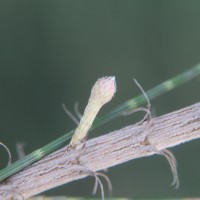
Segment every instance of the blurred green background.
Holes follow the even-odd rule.
[[[112,75],[116,76],[118,91],[113,101],[104,107],[100,114],[104,114],[121,103],[141,93],[132,81],[134,76],[146,91],[159,83],[191,67],[200,61],[200,0],[126,0],[122,1],[116,0],[73,0],[42,1],[0,0],[0,120],[0,141],[10,146],[14,159],[18,159],[15,146],[17,142],[24,142],[26,154],[52,141],[76,126],[64,112],[60,104],[64,102],[71,111],[76,101],[80,102],[80,111],[83,112],[93,83],[101,76]],[[170,186],[172,176],[168,164],[164,158],[157,156],[135,160],[110,169],[108,174],[113,184],[115,197],[177,197],[200,196],[200,187],[199,183],[200,175],[200,161],[198,153],[200,149],[200,141],[194,141],[172,149],[178,161],[178,170],[180,178],[180,188],[176,190]],[[199,101],[199,78],[151,102],[157,116],[192,104]],[[87,178],[52,190],[45,194],[51,195],[91,196],[94,178]],[[116,120],[92,132],[90,136],[93,137],[117,129],[134,122],[135,117],[134,115]],[[0,160],[1,169],[6,163],[6,157],[5,152],[1,147]]]

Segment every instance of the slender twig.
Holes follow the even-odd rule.
[[[22,196],[25,198],[30,197],[57,186],[91,175],[89,171],[98,171],[107,168],[141,157],[149,156],[157,153],[152,146],[159,150],[163,150],[200,137],[200,102],[193,105],[157,118],[153,119],[151,123],[152,125],[149,131],[148,142],[145,142],[141,134],[147,126],[147,121],[140,125],[132,125],[124,128],[87,141],[86,142],[83,149],[71,149],[67,146],[49,155],[32,165],[28,167],[18,174],[12,176],[0,184],[0,199],[8,199],[15,196]]]

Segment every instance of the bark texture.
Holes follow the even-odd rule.
[[[200,102],[193,105],[165,115],[152,119],[150,123],[146,122],[140,125],[131,125],[85,142],[84,146],[78,146],[75,150],[70,148],[68,145],[47,156],[38,162],[28,167],[19,173],[14,175],[0,184],[0,199],[6,200],[13,197],[17,199],[26,198],[30,197],[57,186],[79,179],[83,178],[89,175],[93,175],[94,172],[120,164],[130,160],[155,154],[164,149],[178,145],[200,137]]]

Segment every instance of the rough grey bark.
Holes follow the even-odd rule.
[[[149,124],[146,122],[140,125],[131,125],[119,130],[111,132],[102,136],[86,141],[84,146],[77,148],[74,150],[66,146],[47,156],[38,162],[25,169],[21,172],[11,177],[4,182],[0,184],[0,199],[4,199],[6,200],[12,197],[20,198],[19,194],[25,198],[27,198],[52,188],[93,174],[93,172],[107,168],[141,157],[153,155],[167,148],[181,144],[200,137],[200,102],[193,105],[165,115],[152,119]]]

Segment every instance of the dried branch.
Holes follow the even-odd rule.
[[[34,164],[0,184],[0,199],[4,199],[6,200],[13,197],[20,199],[20,195],[27,198],[52,188],[90,175],[92,171],[98,171],[107,168],[141,157],[152,155],[156,153],[155,148],[160,151],[161,150],[181,144],[200,137],[200,102],[193,105],[171,113],[162,116],[154,119],[151,121],[150,125],[146,122],[140,125],[132,125],[96,138],[86,141],[84,146],[74,150],[67,146],[47,156],[38,162]],[[148,140],[145,139],[143,133],[148,131]]]

